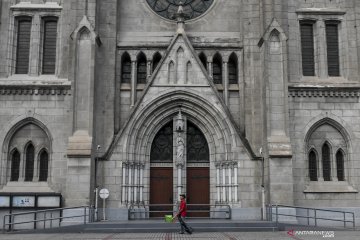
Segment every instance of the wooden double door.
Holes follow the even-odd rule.
[[[209,167],[188,167],[186,173],[187,182],[186,187],[187,202],[189,211],[188,214],[189,217],[209,217],[209,208],[208,204],[210,203],[210,182]],[[166,206],[166,204],[174,204],[174,196],[179,197],[174,194],[173,182],[174,184],[173,173],[173,168],[157,167],[152,167],[150,171],[150,210],[159,212],[151,212],[150,217],[162,217],[167,214],[172,214],[172,208],[170,205]],[[192,206],[191,204],[196,204]]]

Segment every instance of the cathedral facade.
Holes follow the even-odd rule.
[[[59,206],[69,207],[96,204],[97,189],[107,188],[110,193],[106,206],[109,219],[129,219],[129,208],[141,211],[164,209],[155,206],[176,204],[180,193],[188,194],[188,204],[203,204],[207,210],[220,206],[230,206],[233,219],[261,219],[263,205],[268,203],[295,206],[334,208],[360,212],[360,102],[360,0],[105,0],[69,0],[1,0],[0,6],[0,145],[2,150],[0,164],[0,204],[3,213],[18,206],[14,196],[35,196],[31,208],[51,206],[36,196],[61,196]]]

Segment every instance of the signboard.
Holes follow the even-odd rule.
[[[35,207],[35,196],[13,196],[12,201],[12,206],[15,207]]]
[[[105,188],[104,188],[100,190],[99,194],[100,198],[105,199],[109,197],[109,190]]]
[[[0,196],[0,207],[10,207],[10,196]]]
[[[37,207],[60,207],[60,196],[38,196],[37,199]]]

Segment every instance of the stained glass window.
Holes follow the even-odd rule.
[[[173,123],[172,121],[167,124],[158,132],[153,141],[151,148],[150,161],[153,162],[172,162],[173,154]]]
[[[309,173],[310,181],[316,181],[318,180],[317,175],[317,163],[316,154],[313,149],[309,154]]]
[[[338,181],[345,181],[344,174],[344,155],[342,151],[340,149],[336,154],[336,161],[337,171],[337,175]]]
[[[25,181],[31,181],[33,180],[34,170],[34,162],[35,150],[33,145],[31,144],[30,143],[26,150],[26,154],[25,171]]]
[[[48,154],[44,149],[40,155],[39,172],[39,181],[47,181],[48,175]]]
[[[20,153],[16,150],[15,150],[12,155],[11,168],[11,177],[10,181],[18,181],[19,177],[20,169]]]
[[[331,167],[330,152],[330,148],[328,144],[326,143],[325,143],[322,148],[322,157],[323,169],[323,173],[324,181],[331,181]]]
[[[180,5],[182,5],[185,16],[185,20],[192,19],[198,17],[208,10],[211,5],[214,1],[215,0],[147,0],[147,2],[152,9],[159,15],[165,18],[173,20],[176,19],[176,14]]]
[[[206,140],[203,134],[195,125],[188,121],[187,126],[187,161],[190,162],[209,162],[209,148]]]

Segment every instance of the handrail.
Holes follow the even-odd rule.
[[[3,216],[3,232],[5,232],[7,227],[8,227],[7,231],[11,231],[14,230],[14,225],[21,224],[30,223],[34,223],[34,229],[38,228],[37,227],[37,223],[39,222],[43,222],[43,227],[45,230],[46,226],[46,222],[50,220],[50,227],[51,229],[53,224],[53,220],[59,220],[59,226],[60,228],[61,220],[69,218],[76,218],[83,217],[84,223],[85,225],[88,216],[88,222],[92,222],[91,214],[92,208],[91,206],[78,206],[80,207],[75,207],[57,208],[41,210],[24,212],[7,214]],[[84,213],[82,214],[69,216],[65,216],[65,217],[62,215],[64,210],[68,210],[70,209],[83,209]],[[34,214],[34,220],[28,220],[19,222],[15,222],[15,217],[18,216],[28,215],[30,214]],[[43,218],[39,219],[36,218],[39,213],[43,213]],[[53,216],[53,212],[58,212],[59,210],[59,217],[55,217]],[[50,217],[47,217],[47,213],[50,213]]]
[[[352,223],[352,228],[355,229],[355,216],[354,212],[335,210],[316,208],[312,208],[296,206],[283,205],[279,204],[268,204],[267,206],[266,204],[267,212],[267,220],[272,221],[273,221],[273,215],[275,215],[275,221],[277,226],[279,222],[279,216],[286,216],[299,218],[303,218],[307,219],[307,225],[310,226],[310,219],[314,219],[314,226],[317,227],[318,225],[318,220],[322,220],[338,222],[343,222],[344,224],[344,228],[348,228],[346,223]],[[297,209],[306,210],[306,216],[302,215],[293,214],[289,214],[279,213],[279,207],[282,208],[290,208]],[[318,217],[318,212],[328,212],[341,213],[342,215],[342,219],[336,218],[334,218]],[[350,220],[346,219],[350,214],[351,216]],[[312,211],[314,215],[310,215],[310,211]],[[275,208],[275,213],[273,213],[273,208]]]
[[[133,204],[131,205],[130,205],[128,210],[129,216],[129,220],[138,219],[147,219],[150,217],[150,213],[175,213],[177,204]],[[224,204],[187,204],[188,209],[187,212],[192,213],[196,212],[197,213],[209,213],[225,213],[225,217],[219,217],[219,219],[231,219],[231,209],[230,205]],[[169,207],[169,210],[150,210],[150,207]],[[194,206],[202,206],[210,208],[208,209],[198,209],[200,210],[190,208]],[[140,212],[135,210],[135,206],[139,207],[143,207],[144,211],[145,212]],[[137,218],[136,219],[135,214],[140,214],[143,213],[145,214],[145,216],[141,218]],[[218,210],[214,209],[210,209],[213,207],[214,208],[220,207],[224,207],[227,209],[222,209]],[[196,217],[187,217],[190,218],[198,218]]]

